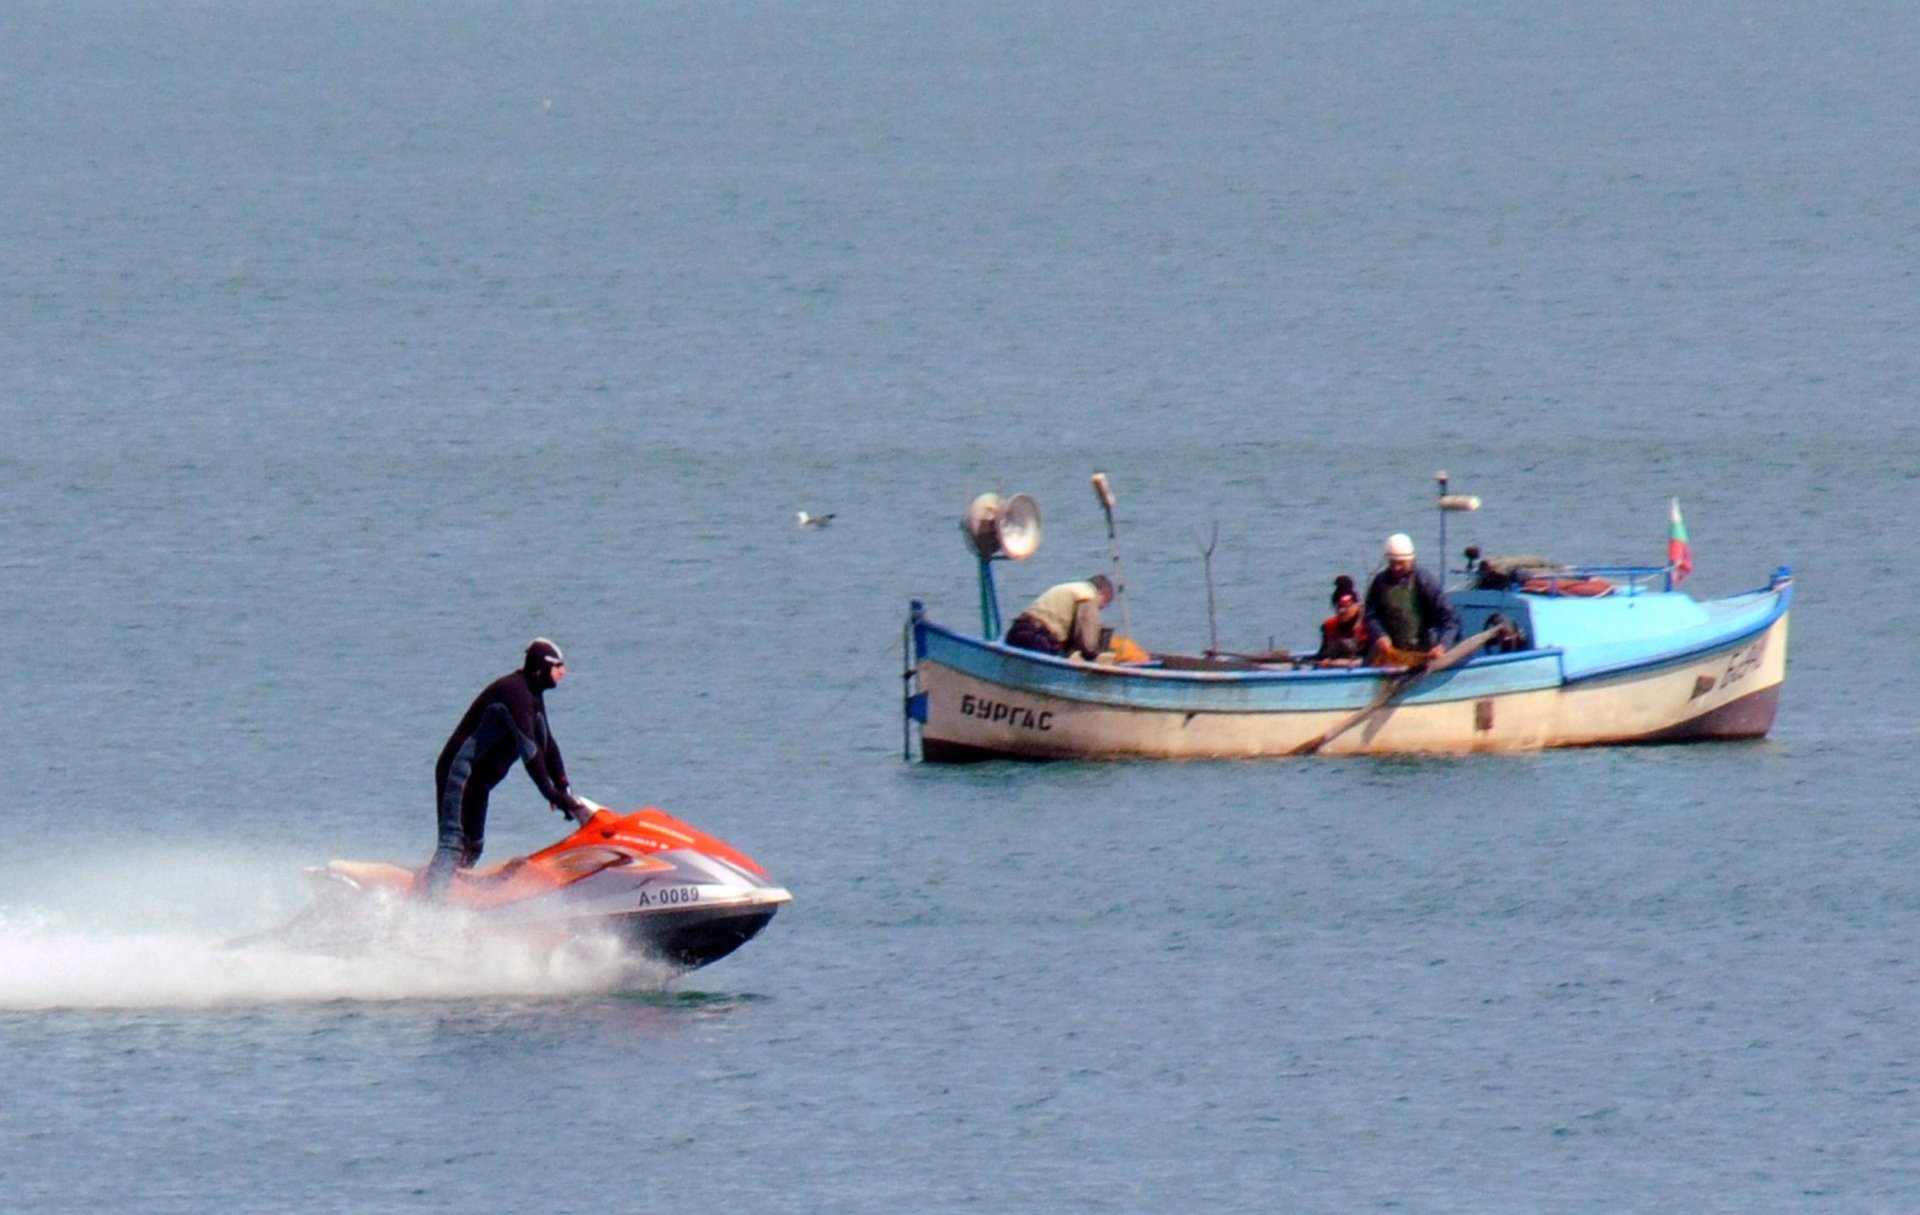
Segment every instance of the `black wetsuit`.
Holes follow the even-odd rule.
[[[550,805],[570,810],[582,805],[570,790],[562,756],[547,722],[542,692],[552,685],[550,674],[530,661],[526,669],[509,673],[487,686],[469,707],[440,754],[435,772],[439,830],[438,846],[427,872],[426,883],[429,893],[442,891],[456,868],[470,867],[481,854],[490,792],[519,760]]]

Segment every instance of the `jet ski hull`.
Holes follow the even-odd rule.
[[[620,936],[629,947],[681,968],[692,969],[711,964],[733,953],[757,935],[774,918],[777,906],[735,908],[713,908],[656,914],[637,913],[607,921],[603,926]]]

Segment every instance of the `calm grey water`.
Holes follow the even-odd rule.
[[[1027,1211],[1910,1211],[1920,1207],[1914,658],[1920,25],[1903,3],[956,5],[24,1],[0,6],[0,638],[10,669],[0,781],[0,1188],[8,1211]],[[1047,515],[1040,555],[1000,572],[1006,604],[1107,562],[1094,470],[1114,479],[1135,634],[1152,647],[1197,650],[1209,634],[1199,538],[1218,522],[1217,627],[1228,646],[1309,639],[1333,572],[1366,573],[1385,532],[1408,529],[1434,554],[1433,473],[1488,503],[1448,540],[1584,560],[1660,560],[1668,496],[1682,499],[1705,594],[1747,589],[1787,562],[1800,578],[1786,699],[1767,743],[1448,761],[926,768],[900,762],[898,634],[909,597],[967,623],[976,600],[955,520],[975,492],[1034,492]],[[672,983],[592,958],[556,962],[507,947],[338,961],[214,948],[300,906],[302,867],[336,856],[425,858],[433,755],[466,701],[538,632],[560,640],[575,671],[550,708],[580,789],[612,805],[661,804],[762,858],[797,901],[735,959]],[[495,797],[491,855],[538,847],[557,826],[518,774]],[[798,510],[838,512],[825,532],[794,527]]]

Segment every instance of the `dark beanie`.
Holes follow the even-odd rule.
[[[522,671],[537,689],[543,690],[555,686],[550,667],[564,662],[563,656],[556,644],[544,638],[537,638],[526,648]]]

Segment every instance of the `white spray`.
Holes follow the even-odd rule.
[[[668,970],[632,956],[612,936],[561,939],[486,926],[462,911],[397,900],[376,901],[349,918],[309,915],[296,935],[260,931],[293,918],[306,900],[307,886],[298,864],[243,857],[213,858],[201,854],[40,866],[32,873],[0,872],[0,1009],[203,1007],[295,1002],[567,996],[664,983]]]

